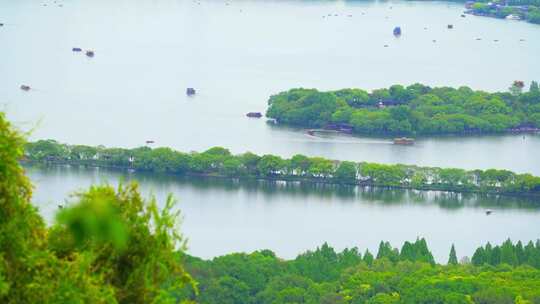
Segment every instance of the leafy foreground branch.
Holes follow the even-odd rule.
[[[72,203],[59,212],[56,222],[48,228],[31,203],[32,188],[19,163],[23,155],[24,140],[9,126],[0,112],[0,303],[176,303],[177,298],[173,298],[169,291],[187,287],[195,291],[195,283],[178,260],[178,251],[183,249],[183,240],[178,231],[178,213],[173,212],[174,201],[170,197],[160,211],[154,198],[146,202],[141,197],[135,184],[116,189],[106,186],[94,187],[75,196]]]
[[[395,187],[425,190],[440,190],[444,191],[490,193],[513,195],[540,195],[540,178],[527,174],[517,174],[510,171],[493,169],[467,171],[462,169],[450,168],[423,167],[407,165],[390,165],[362,162],[334,161],[318,157],[309,157],[302,155],[295,155],[290,160],[273,155],[259,156],[249,152],[239,155],[232,155],[229,150],[219,147],[212,148],[202,153],[183,153],[167,148],[155,148],[143,147],[132,149],[108,148],[61,144],[52,140],[41,140],[26,145],[25,157],[27,161],[46,162],[137,170],[185,175],[201,175],[240,178],[259,178],[307,181],[368,186]]]

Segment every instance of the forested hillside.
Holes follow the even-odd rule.
[[[230,254],[207,261],[192,257],[186,258],[186,267],[198,281],[201,294],[197,299],[201,303],[377,303],[411,303],[440,304],[505,303],[540,303],[540,242],[527,244],[524,249],[520,241],[515,245],[509,240],[500,246],[485,245],[491,249],[492,258],[486,262],[480,260],[475,253],[472,265],[467,257],[458,258],[455,248],[451,248],[447,265],[436,265],[424,239],[420,239],[413,243],[407,242],[399,250],[382,241],[376,255],[366,251],[362,253],[356,248],[336,252],[333,248],[325,244],[313,251],[309,251],[290,261],[280,260],[272,251],[264,250],[248,254]]]

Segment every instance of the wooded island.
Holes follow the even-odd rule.
[[[532,82],[528,91],[523,93],[524,83],[517,80],[510,88],[509,92],[490,93],[482,91],[475,91],[467,87],[454,88],[446,87],[430,87],[419,83],[408,86],[396,85],[386,88],[374,90],[370,93],[361,89],[344,89],[335,91],[321,92],[315,89],[294,89],[271,96],[269,100],[266,116],[281,124],[312,128],[349,129],[354,133],[376,135],[412,134],[417,135],[456,134],[478,134],[512,132],[531,132],[540,131],[540,90],[537,82]]]

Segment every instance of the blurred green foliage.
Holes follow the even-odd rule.
[[[23,158],[24,139],[6,120],[4,114],[0,112],[0,303],[188,303],[171,292],[185,287],[197,294],[195,282],[184,269],[178,255],[185,247],[185,243],[179,231],[179,215],[173,198],[169,197],[163,206],[158,207],[156,199],[144,200],[140,195],[136,184],[121,186],[116,190],[108,186],[93,187],[76,195],[72,201],[58,213],[57,220],[51,228],[46,226],[34,207],[30,204],[32,188],[18,161]]]

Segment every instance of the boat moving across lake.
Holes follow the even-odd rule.
[[[413,145],[415,141],[414,140],[413,138],[401,137],[399,138],[394,138],[393,143],[397,145]]]

